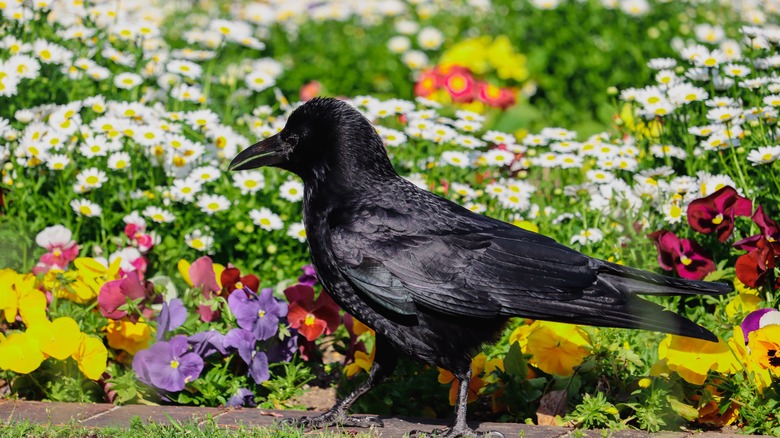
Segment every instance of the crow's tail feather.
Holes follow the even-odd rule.
[[[599,272],[599,279],[613,285],[616,289],[631,293],[645,295],[722,295],[733,291],[732,284],[682,279],[661,275],[638,269],[593,259],[594,268]]]

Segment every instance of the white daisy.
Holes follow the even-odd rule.
[[[271,87],[275,85],[275,81],[274,77],[267,73],[263,71],[256,70],[248,74],[245,78],[245,82],[248,88],[253,91],[258,92],[262,91]]]
[[[306,241],[307,237],[305,228],[303,223],[294,223],[290,225],[287,231],[287,235],[292,238],[297,240],[302,243]]]
[[[142,211],[142,215],[149,218],[153,221],[157,223],[170,223],[174,222],[176,218],[174,214],[162,208],[155,206],[148,206]]]
[[[284,199],[290,202],[298,202],[302,200],[304,195],[304,190],[303,184],[298,181],[294,180],[289,180],[280,186],[280,196]]]
[[[83,199],[75,199],[70,202],[70,205],[77,215],[87,217],[96,217],[102,215],[102,208],[98,205],[88,200],[81,198]]]
[[[76,177],[76,184],[83,187],[85,191],[87,191],[101,187],[104,183],[108,181],[108,178],[105,172],[94,167],[81,171]]]
[[[125,170],[131,168],[131,159],[130,155],[126,152],[116,152],[109,156],[107,162],[107,168],[114,170]]]
[[[202,183],[212,182],[218,179],[221,174],[220,170],[214,166],[207,165],[207,166],[198,167],[191,172],[190,177]]]
[[[750,152],[747,157],[747,160],[751,162],[753,166],[772,163],[780,158],[780,146],[764,146]]]
[[[256,193],[265,187],[265,182],[263,174],[259,171],[249,171],[243,172],[233,173],[233,185],[241,191],[242,195],[247,195]]]
[[[199,251],[204,252],[209,251],[212,247],[214,243],[214,237],[209,234],[204,234],[204,232],[200,230],[196,230],[192,232],[185,235],[185,243],[190,247]]]
[[[282,229],[284,225],[280,217],[267,208],[263,207],[259,209],[253,209],[249,211],[249,216],[255,225],[266,231],[270,231]]]
[[[229,199],[222,195],[201,194],[198,198],[196,204],[201,210],[201,211],[210,215],[222,211],[226,210],[232,205]]]
[[[140,75],[133,73],[129,72],[125,72],[119,74],[115,76],[114,81],[114,85],[118,88],[128,90],[132,89],[141,84],[143,80]]]

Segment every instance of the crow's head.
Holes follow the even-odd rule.
[[[323,168],[329,170],[353,166],[360,169],[384,168],[390,165],[380,138],[369,121],[347,103],[333,98],[317,98],[309,101],[298,108],[290,115],[285,126],[281,132],[249,147],[237,155],[230,164],[230,170],[242,170],[266,166],[273,166],[294,172],[304,178],[312,172],[322,173]]]

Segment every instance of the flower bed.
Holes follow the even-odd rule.
[[[337,308],[308,265],[301,213],[303,185],[289,174],[272,169],[226,174],[227,163],[239,150],[280,130],[297,100],[320,94],[344,95],[375,124],[399,172],[417,184],[477,211],[547,235],[593,256],[686,278],[733,282],[737,291],[725,297],[651,298],[709,328],[722,339],[714,343],[655,333],[514,320],[501,340],[474,358],[470,397],[478,416],[590,427],[669,429],[685,424],[714,428],[735,423],[750,432],[777,434],[780,320],[777,305],[780,225],[777,130],[780,83],[776,80],[778,29],[762,24],[776,16],[751,4],[724,5],[728,15],[684,3],[471,1],[445,6],[437,2],[298,2],[230,4],[210,1],[188,11],[156,5],[35,1],[0,3],[0,155],[3,165],[0,198],[0,377],[11,393],[27,399],[292,407],[306,383],[352,388],[373,362],[374,340],[371,330]],[[452,374],[403,362],[392,383],[354,404],[359,412],[448,416],[456,385]],[[590,18],[575,30],[563,25],[585,14]],[[572,68],[570,53],[583,54]],[[336,35],[351,35],[355,46]]]

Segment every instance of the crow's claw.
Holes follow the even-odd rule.
[[[442,429],[437,429],[429,432],[414,430],[410,432],[409,437],[412,438],[450,438],[473,437],[500,438],[506,438],[503,433],[496,431],[491,431],[479,432],[469,428],[455,428],[447,427]]]
[[[283,424],[292,426],[316,429],[330,426],[357,427],[367,428],[372,427],[383,427],[383,422],[379,417],[371,416],[348,416],[342,412],[328,411],[320,415],[312,417],[288,418],[283,420]]]

